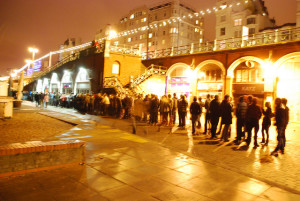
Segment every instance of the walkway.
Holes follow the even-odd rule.
[[[292,143],[288,142],[286,154],[276,159],[274,163],[260,165],[257,158],[262,150],[232,151],[230,147],[223,147],[212,145],[198,144],[199,139],[195,140],[189,135],[184,134],[185,131],[177,131],[169,135],[170,128],[161,128],[159,133],[157,127],[146,127],[142,124],[138,124],[137,131],[138,136],[130,133],[132,129],[130,121],[101,118],[96,116],[79,114],[73,110],[50,107],[46,110],[40,111],[49,116],[78,124],[72,129],[60,135],[55,139],[80,139],[87,142],[87,157],[86,164],[49,171],[33,173],[27,175],[0,179],[0,200],[81,200],[144,200],[244,200],[253,200],[257,201],[272,200],[300,200],[300,196],[291,192],[298,192],[297,187],[293,188],[291,186],[285,187],[284,183],[280,185],[281,179],[287,175],[292,174],[299,168],[297,158],[292,159],[292,155],[297,153],[291,151]],[[293,161],[292,168],[284,175],[279,175],[275,182],[263,177],[275,170],[282,172]],[[284,178],[288,181],[296,180],[297,174]],[[261,171],[261,178],[257,179],[252,177]],[[27,102],[27,107],[33,107]],[[244,170],[249,170],[248,176]],[[269,169],[268,174],[263,171]]]

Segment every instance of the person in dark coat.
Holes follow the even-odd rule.
[[[159,104],[160,106],[159,100],[157,96],[152,94],[150,101],[150,124],[152,125],[156,125],[158,122],[158,118]]]
[[[245,132],[246,130],[245,125],[246,117],[247,107],[248,107],[246,102],[244,96],[240,96],[239,99],[239,103],[237,103],[236,110],[236,119],[237,117],[236,126],[236,132],[237,136],[236,139],[235,144],[240,144],[242,137],[245,137]]]
[[[248,146],[250,145],[252,136],[252,130],[254,127],[254,148],[256,148],[259,146],[257,142],[257,134],[259,130],[259,121],[262,115],[261,109],[257,104],[257,98],[253,98],[252,101],[252,103],[248,106],[246,114],[247,129],[247,133],[248,135],[246,141]]]
[[[185,127],[186,122],[186,118],[188,103],[185,99],[185,96],[183,95],[181,95],[181,99],[179,100],[178,101],[178,109],[179,123],[179,127]]]
[[[194,97],[193,102],[190,106],[191,119],[192,123],[192,133],[194,136],[195,132],[195,127],[196,121],[198,121],[199,116],[201,112],[201,108],[199,103],[197,101],[197,97]]]
[[[232,112],[233,110],[231,104],[229,102],[230,97],[229,95],[225,95],[224,99],[221,104],[220,106],[221,114],[222,119],[221,124],[224,124],[224,127],[222,133],[221,139],[223,139],[225,143],[226,142],[228,141],[229,134],[229,130],[230,126],[232,123]]]
[[[208,94],[207,95],[204,105],[206,111],[205,116],[204,128],[205,127],[203,134],[206,134],[208,129],[210,129],[211,122],[209,121],[211,120],[210,109],[209,111],[211,100],[211,96],[212,95]]]
[[[286,118],[286,114],[284,109],[282,106],[282,101],[280,98],[276,98],[275,101],[275,124],[277,132],[277,145],[273,152],[271,152],[271,156],[272,155],[278,156],[278,151],[280,150],[282,154],[284,154],[285,142],[285,138],[284,131],[287,119]]]
[[[216,94],[214,100],[211,101],[209,109],[210,110],[211,126],[212,124],[211,129],[211,139],[217,138],[216,137],[216,132],[220,116],[220,109],[219,96],[217,95]]]
[[[287,126],[289,122],[289,107],[287,105],[287,100],[286,98],[282,98],[282,104],[284,108],[285,114],[285,119],[284,134],[284,145],[285,147],[286,139],[285,134]]]
[[[269,128],[271,124],[272,111],[270,102],[266,102],[265,104],[266,110],[263,109],[262,112],[264,116],[262,124],[262,142],[260,143],[265,143],[265,145],[268,145],[269,139]],[[265,136],[265,132],[266,134],[266,139]]]

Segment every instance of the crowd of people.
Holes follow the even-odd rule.
[[[236,136],[234,143],[238,145],[245,141],[247,147],[251,144],[253,129],[254,131],[254,148],[259,147],[258,139],[259,121],[263,115],[261,127],[262,140],[261,143],[266,146],[269,144],[269,129],[271,125],[271,118],[275,117],[275,124],[277,131],[277,138],[278,144],[272,155],[277,156],[279,152],[284,153],[285,141],[285,131],[289,121],[289,109],[287,106],[287,99],[278,97],[275,101],[275,110],[273,113],[270,102],[265,103],[265,108],[261,108],[257,103],[257,99],[251,95],[239,97],[238,103],[234,104],[231,97],[226,94],[221,102],[218,95],[212,96],[208,93],[203,103],[201,97],[194,97],[190,105],[185,94],[177,97],[176,93],[164,95],[159,99],[157,95],[152,94],[144,96],[140,94],[134,97],[127,94],[125,95],[100,93],[91,95],[87,94],[66,95],[58,93],[31,93],[31,100],[36,102],[36,107],[45,107],[49,104],[53,106],[60,107],[74,108],[83,114],[87,113],[96,115],[109,116],[122,119],[128,119],[134,116],[134,120],[147,122],[151,125],[170,126],[174,126],[178,115],[178,128],[185,129],[188,111],[192,122],[192,135],[200,134],[197,130],[201,129],[201,123],[200,118],[204,112],[204,130],[203,134],[210,134],[210,139],[218,139],[222,142],[228,142],[231,135],[231,126],[234,113],[236,117]],[[222,134],[220,138],[216,138],[218,134]],[[219,126],[219,132],[216,131]]]

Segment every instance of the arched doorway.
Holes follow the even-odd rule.
[[[71,94],[73,91],[73,83],[71,75],[71,72],[69,71],[64,71],[64,73],[61,83],[61,90],[62,94]]]
[[[222,63],[218,61],[212,60],[206,60],[198,65],[194,71],[194,73],[197,77],[196,86],[196,95],[206,99],[206,95],[209,94],[214,96],[215,95],[219,95],[221,99],[223,95],[224,85],[225,73],[225,69]]]
[[[296,52],[296,53],[289,54],[283,57],[277,61],[274,65],[275,66],[277,70],[276,77],[276,96],[282,98],[286,98],[288,101],[288,105],[290,109],[290,120],[293,121],[300,121],[300,52]]]
[[[44,78],[43,81],[43,86],[42,87],[43,93],[48,93],[49,91],[49,79],[48,78]]]
[[[39,79],[38,78],[36,88],[36,92],[40,93],[43,92],[43,80]]]
[[[87,70],[83,68],[80,68],[76,77],[75,82],[74,90],[75,94],[89,94],[91,91],[91,86],[89,76]]]
[[[57,73],[53,73],[50,81],[50,92],[55,93],[59,92],[60,87],[60,83]]]
[[[247,56],[249,57],[244,57],[237,60],[230,66],[228,70],[228,74],[232,79],[232,95],[235,103],[237,103],[240,96],[245,95],[252,95],[258,99],[258,105],[263,106],[265,97],[264,88],[264,71],[263,66],[265,62],[261,59],[255,57]]]
[[[174,64],[171,68],[170,67],[167,73],[167,86],[166,90],[167,94],[171,94],[175,93],[180,96],[181,95],[186,95],[189,100],[192,90],[192,86],[191,86],[193,79],[193,72],[189,65],[182,63],[176,63],[178,64]]]

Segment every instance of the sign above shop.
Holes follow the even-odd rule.
[[[233,84],[233,93],[238,94],[264,94],[264,84],[258,83],[250,83],[236,84],[237,83]]]

